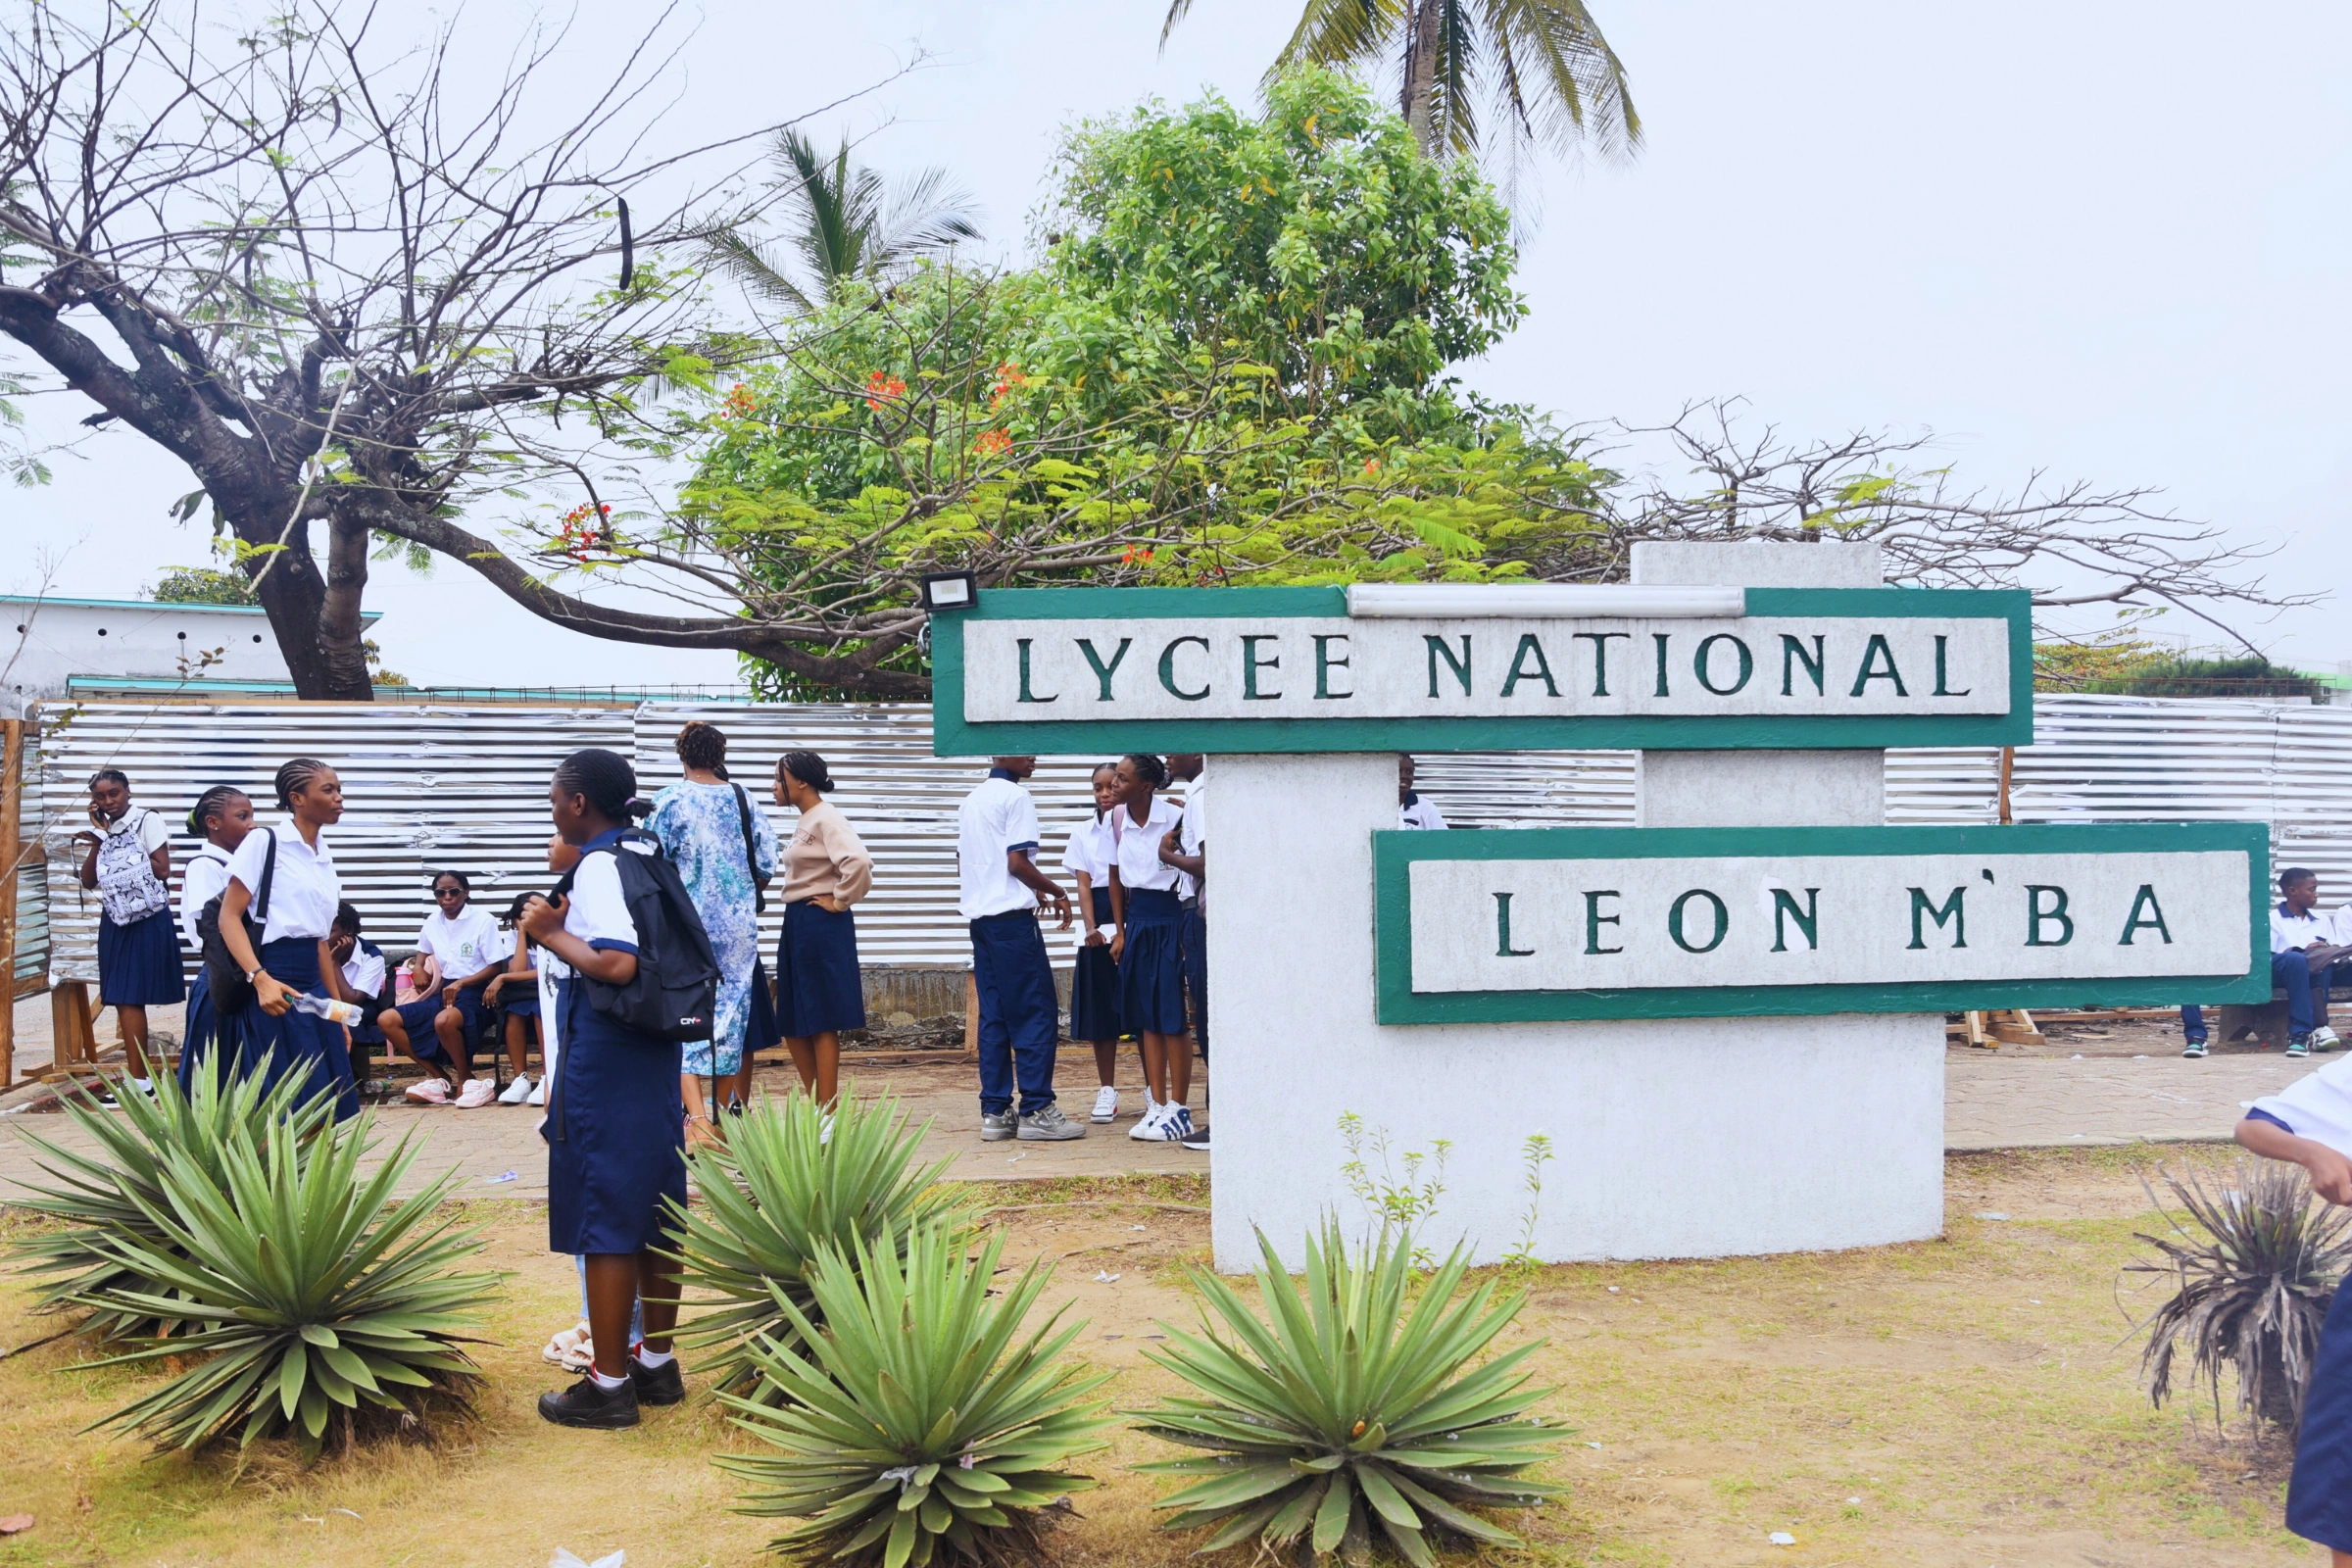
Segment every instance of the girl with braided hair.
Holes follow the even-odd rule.
[[[109,766],[89,779],[88,829],[74,835],[74,843],[89,846],[78,875],[81,887],[99,892],[101,906],[97,945],[101,1004],[117,1007],[125,1052],[128,1088],[152,1093],[146,1054],[148,1006],[178,1004],[186,998],[170,899],[170,830],[161,814],[133,805],[127,775]],[[112,1092],[104,1092],[101,1102],[114,1103]]]
[[[274,791],[287,822],[248,833],[230,858],[219,921],[222,941],[256,992],[237,1020],[242,1069],[274,1084],[289,1077],[304,1082],[307,1095],[331,1098],[338,1122],[358,1115],[359,1104],[344,1029],[296,1003],[306,997],[348,1003],[340,968],[328,952],[341,894],[338,874],[322,834],[343,812],[342,787],[335,771],[321,760],[293,759],[276,770]],[[250,942],[244,918],[259,904],[264,881],[269,883],[260,950]]]
[[[207,904],[223,894],[228,884],[230,858],[255,826],[252,800],[242,791],[222,784],[205,790],[187,815],[186,829],[206,841],[189,858],[181,877],[178,928],[190,951],[202,952],[196,921]],[[235,1019],[216,1016],[205,968],[200,962],[187,994],[184,1038],[176,1076],[184,1092],[192,1087],[193,1074],[202,1058],[217,1048],[231,1064],[238,1059]]]

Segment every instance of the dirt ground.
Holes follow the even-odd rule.
[[[1524,1519],[1532,1561],[1546,1564],[2204,1565],[2320,1562],[2326,1555],[2278,1530],[2284,1456],[2215,1440],[2210,1406],[2152,1410],[2137,1385],[2126,1310],[2143,1310],[2117,1272],[2157,1223],[2139,1180],[2158,1155],[2145,1148],[1958,1156],[1947,1165],[1948,1234],[1938,1242],[1830,1254],[1540,1269],[1515,1334],[1550,1341],[1538,1359],[1549,1415],[1580,1428],[1553,1471],[1574,1489],[1564,1503]],[[0,1541],[0,1568],[104,1563],[165,1568],[288,1564],[541,1568],[561,1545],[587,1560],[625,1547],[631,1568],[753,1563],[772,1528],[729,1513],[727,1486],[707,1455],[749,1442],[700,1403],[658,1412],[628,1435],[576,1434],[542,1425],[530,1401],[557,1381],[536,1348],[573,1315],[569,1261],[543,1251],[543,1217],[529,1204],[480,1202],[466,1217],[486,1227],[490,1260],[513,1275],[489,1332],[480,1418],[426,1447],[392,1445],[299,1471],[279,1452],[151,1459],[138,1445],[79,1432],[143,1380],[121,1372],[73,1373],[77,1351],[56,1344],[0,1362],[0,1514],[33,1513],[33,1529]],[[1008,1255],[1053,1257],[1057,1298],[1088,1321],[1077,1352],[1120,1372],[1109,1393],[1122,1410],[1149,1403],[1175,1384],[1143,1358],[1160,1320],[1192,1318],[1183,1265],[1207,1255],[1206,1183],[1196,1175],[1003,1186]],[[1054,1538],[1058,1562],[1174,1567],[1191,1545],[1152,1528],[1156,1481],[1127,1472],[1158,1446],[1125,1433],[1085,1466],[1107,1483]],[[0,1347],[44,1334],[19,1289],[0,1286]],[[2162,1157],[2206,1168],[2228,1161],[2226,1150],[2176,1147]]]

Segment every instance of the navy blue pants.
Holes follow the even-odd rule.
[[[969,925],[980,1015],[978,1051],[983,1114],[999,1114],[1012,1107],[1016,1076],[1022,1113],[1032,1113],[1054,1102],[1054,1075],[1058,1035],[1058,1003],[1043,934],[1033,911],[1017,910],[972,920]]]
[[[2316,1026],[2316,1020],[2323,1017],[2328,1002],[2330,979],[2344,978],[2336,973],[2351,966],[2339,964],[2316,975],[2311,972],[2307,956],[2302,952],[2294,951],[2272,956],[2273,986],[2286,991],[2290,1035],[2308,1035]],[[2181,1021],[2186,1039],[2203,1042],[2208,1034],[2201,1006],[2192,1004],[2181,1007]]]
[[[1197,904],[1184,909],[1182,932],[1182,963],[1185,988],[1190,1004],[1193,1032],[1201,1059],[1208,1059],[1206,934],[1204,916]]]
[[[2352,1290],[2339,1286],[2322,1330],[2286,1497],[2285,1527],[2295,1534],[2336,1551],[2352,1551]]]

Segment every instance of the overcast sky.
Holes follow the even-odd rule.
[[[2315,3],[2217,8],[2160,1],[1930,7],[1877,3],[1592,0],[1629,70],[1649,140],[1627,164],[1549,166],[1519,275],[1531,318],[1466,379],[1483,390],[1582,419],[1662,420],[1692,400],[1735,395],[1793,436],[1832,435],[1859,426],[1936,431],[1939,460],[1986,488],[2014,488],[2035,470],[2109,486],[2157,485],[2179,512],[2285,548],[2271,575],[2301,588],[2330,588],[2352,565],[2342,515],[2352,468],[2345,429],[2352,350],[2346,284],[2352,164],[2352,8]],[[684,118],[698,130],[781,119],[925,51],[931,64],[819,129],[874,132],[865,156],[886,168],[946,164],[984,203],[991,253],[1016,261],[1059,126],[1155,96],[1182,103],[1209,86],[1247,103],[1298,0],[1200,0],[1162,57],[1157,0],[867,0],[829,7],[710,0],[683,53]],[[603,644],[539,624],[452,562],[424,579],[383,564],[368,589],[389,664],[427,684],[668,683],[728,678],[733,660]],[[184,470],[123,432],[88,441],[46,490],[10,493],[15,542],[0,581],[20,592],[37,585],[36,549],[58,559],[54,592],[132,597],[168,565],[206,562],[206,530],[171,524],[164,508],[194,485]],[[2241,626],[2277,657],[2321,668],[2352,657],[2334,601]],[[583,70],[638,27],[642,5],[584,4],[573,51]],[[54,428],[68,399],[42,398],[41,423]]]

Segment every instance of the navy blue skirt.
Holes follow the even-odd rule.
[[[101,1005],[150,1005],[177,1004],[186,999],[177,923],[168,907],[119,927],[101,912],[97,944]]]
[[[284,1014],[274,1017],[264,1010],[257,996],[235,1019],[242,1071],[260,1075],[270,1086],[290,1078],[305,1082],[304,1099],[322,1096],[332,1099],[337,1122],[357,1116],[360,1107],[343,1028],[316,1015],[289,1008]],[[318,962],[318,940],[307,937],[282,939],[265,944],[258,956],[269,974],[301,994],[328,997]]]
[[[853,911],[830,911],[805,900],[787,906],[777,952],[775,1017],[783,1038],[807,1038],[824,1033],[862,1028],[866,1023]]]
[[[208,972],[200,964],[188,990],[183,1040],[177,1071],[178,1084],[184,1093],[192,1093],[193,1077],[205,1057],[219,1048],[233,1066],[237,1059],[232,1019],[230,1032],[224,1036],[211,1003]]]
[[[665,1241],[664,1198],[683,1205],[687,1199],[681,1090],[682,1054],[680,1045],[629,1030],[594,1008],[582,982],[568,977],[558,981],[558,1033],[562,1043],[547,1098],[547,1116],[540,1129],[549,1146],[550,1250],[561,1253],[633,1253]]]
[[[1131,889],[1127,891],[1125,942],[1117,972],[1119,1015],[1128,1029],[1173,1036],[1184,1033],[1187,1026],[1183,990],[1182,951],[1183,909],[1173,890]]]
[[[2339,1285],[2323,1327],[2299,1434],[2285,1510],[2285,1525],[2292,1533],[2336,1551],[2352,1552],[2352,1289]]]
[[[447,1006],[436,988],[434,995],[396,1005],[415,1056],[422,1062],[447,1059],[434,1027],[434,1019]],[[491,1015],[483,1001],[482,987],[461,989],[456,1003],[468,1047],[481,1045],[490,1034]]]
[[[1068,1038],[1095,1043],[1117,1041],[1125,1032],[1119,1011],[1119,973],[1106,944],[1079,948],[1072,982]],[[1092,888],[1090,901],[1093,926],[1100,927],[1112,921],[1108,889]]]

